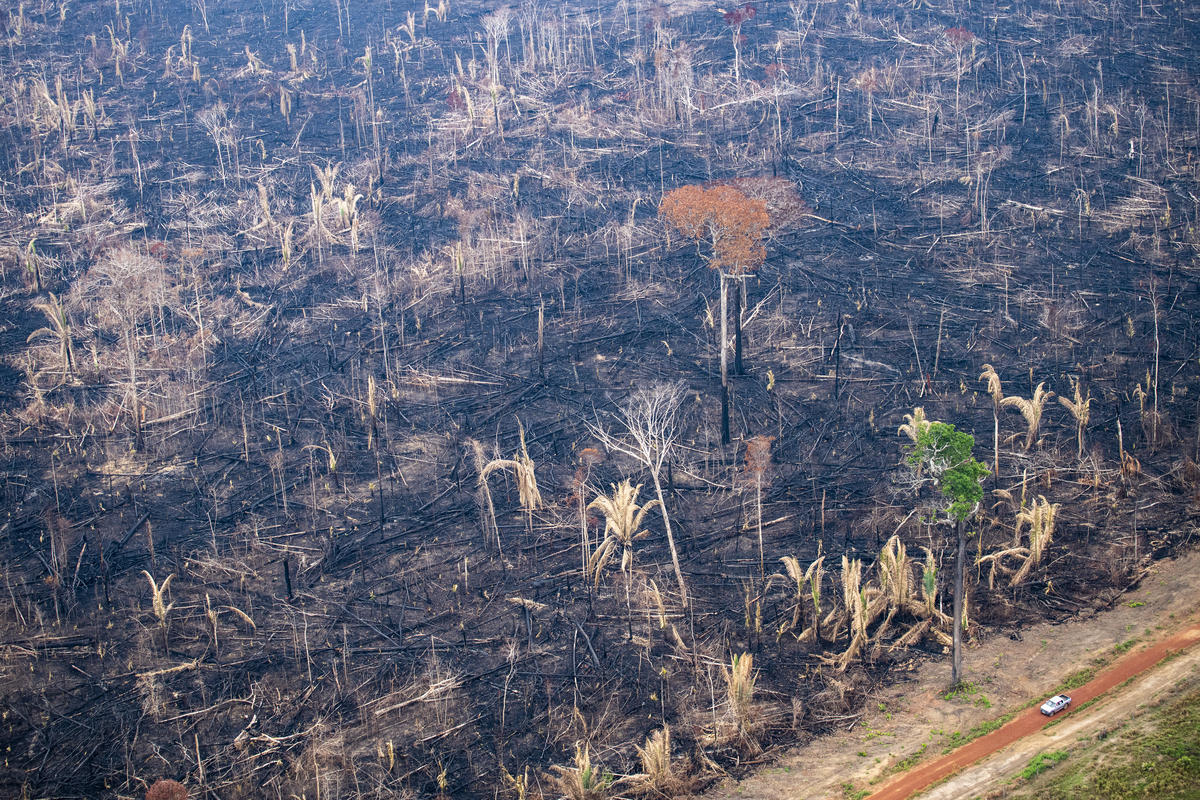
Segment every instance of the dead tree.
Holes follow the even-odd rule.
[[[679,586],[683,608],[688,608],[689,602],[685,579],[681,568],[662,485],[662,472],[670,458],[679,437],[678,413],[686,390],[682,382],[653,384],[636,389],[621,407],[616,416],[617,429],[611,431],[598,423],[588,424],[592,433],[608,451],[623,453],[643,465],[650,474],[654,485],[675,573]]]

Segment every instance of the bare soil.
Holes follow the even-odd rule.
[[[966,680],[978,687],[979,694],[945,698],[949,675],[945,662],[929,661],[910,672],[910,677],[872,694],[861,713],[846,728],[792,750],[770,766],[741,781],[729,781],[703,796],[710,798],[748,797],[811,800],[839,798],[863,789],[880,787],[877,797],[903,797],[880,785],[899,763],[920,752],[924,763],[912,771],[918,774],[961,733],[1017,710],[1044,726],[1036,708],[1025,708],[1053,693],[1070,675],[1113,657],[1115,648],[1135,639],[1131,655],[1144,651],[1144,643],[1166,639],[1194,622],[1200,603],[1193,590],[1200,578],[1200,552],[1153,566],[1137,585],[1106,610],[1084,618],[1032,626],[1015,639],[1000,630],[967,648],[964,659]],[[984,790],[989,781],[1009,777],[1033,756],[1090,725],[1113,719],[1171,685],[1200,659],[1193,648],[1186,656],[1170,660],[1141,679],[1108,694],[1104,700],[1014,744],[1002,756],[966,770],[927,796],[942,798],[972,796]],[[1089,699],[1082,687],[1070,691],[1078,706]]]
[[[919,796],[928,800],[950,800],[981,795],[1008,781],[1040,753],[1062,750],[1081,739],[1118,726],[1138,713],[1140,708],[1159,699],[1195,675],[1200,662],[1200,651],[1194,645],[1200,637],[1200,626],[1194,625],[1165,641],[1123,660],[1104,676],[1072,693],[1079,703],[1097,702],[1055,721],[1039,720],[1040,712],[1036,709],[1027,710],[1011,725],[974,743],[996,754],[977,764],[977,754],[970,745],[937,762],[919,767],[904,778],[913,777],[913,782],[898,780],[871,796],[871,800],[910,797],[909,785],[941,780],[943,770],[960,770],[949,779]],[[1123,685],[1096,696],[1100,684],[1114,681]],[[1156,665],[1134,675],[1129,674],[1151,659],[1157,659]],[[1163,660],[1164,650],[1179,656]]]

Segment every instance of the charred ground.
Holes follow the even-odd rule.
[[[969,570],[971,631],[1071,615],[1110,602],[1150,560],[1189,544],[1196,527],[1200,448],[1196,12],[1185,3],[915,4],[766,3],[728,19],[704,3],[520,6],[505,25],[492,5],[456,2],[410,16],[404,5],[47,4],[10,8],[4,33],[2,439],[4,792],[16,796],[135,796],[160,776],[183,780],[196,796],[517,796],[527,767],[530,791],[556,792],[545,772],[587,741],[593,761],[619,773],[639,771],[634,746],[669,723],[682,789],[758,758],[759,747],[838,725],[868,687],[943,649],[934,636],[902,648],[873,621],[867,646],[844,664],[854,616],[836,561],[864,559],[864,598],[881,591],[880,550],[898,532],[913,556],[930,547],[943,596],[952,555],[947,526],[930,523],[931,493],[913,487],[897,428],[914,407],[975,434],[977,458],[991,463],[993,402],[979,373],[993,364],[1008,394],[1030,399],[1039,383],[1071,400],[1074,380],[1093,401],[1080,455],[1075,418],[1051,399],[1028,451],[1021,414],[1002,408],[1000,460],[970,546],[977,557],[1012,547],[1015,518],[1040,496],[1060,508],[1047,552],[1015,586],[983,565]],[[578,500],[649,476],[629,459],[586,451],[634,389],[680,379],[687,389],[665,491],[693,604],[682,607],[657,512],[648,513],[628,572],[613,562],[596,583],[584,577]],[[768,202],[767,259],[745,286],[745,372],[731,376],[732,445],[720,445],[716,275],[655,216],[661,194],[680,185],[723,182]],[[490,478],[497,528],[490,530],[476,459],[510,458],[526,448],[544,503],[526,515],[510,470]],[[780,565],[786,555],[804,565],[827,556],[816,638],[793,623],[804,600]],[[745,651],[759,672],[749,729],[737,721],[722,672]],[[747,440],[774,436],[761,478],[765,575],[760,572],[755,479],[744,466]],[[598,513],[589,526],[593,547],[606,523]]]

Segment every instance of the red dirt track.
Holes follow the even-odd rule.
[[[1047,726],[1052,720],[1043,716],[1036,706],[1022,712],[1014,719],[1000,728],[936,760],[920,765],[896,778],[870,796],[868,800],[905,800],[935,783]],[[1072,708],[1059,714],[1055,719],[1074,712],[1077,708],[1137,675],[1150,669],[1172,654],[1186,649],[1200,640],[1200,624],[1194,624],[1180,632],[1141,650],[1128,654],[1085,684],[1069,692],[1072,698]]]

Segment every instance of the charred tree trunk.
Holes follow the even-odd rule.
[[[131,402],[131,410],[133,418],[135,438],[135,450],[139,452],[143,449],[143,436],[141,420],[141,411],[138,398],[137,375],[137,365],[136,352],[133,340],[133,332],[128,326],[124,332],[129,375]]]
[[[728,374],[728,311],[727,280],[726,275],[722,269],[719,273],[720,311],[720,331],[718,344],[720,364],[721,402],[721,442],[724,446],[730,443]]]
[[[729,444],[731,440],[730,431],[730,424],[729,393],[727,384],[720,387],[721,397],[721,443],[725,445]]]
[[[744,375],[742,327],[741,319],[742,313],[742,294],[745,286],[744,277],[738,276],[738,283],[734,286],[733,299],[733,310],[732,315],[734,326],[734,375]]]
[[[961,680],[961,651],[964,586],[965,534],[965,520],[959,518],[956,523],[957,548],[956,552],[953,609],[954,616],[953,625],[952,686],[958,686]]]

